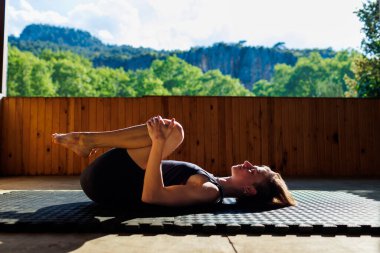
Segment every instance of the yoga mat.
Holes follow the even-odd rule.
[[[292,190],[292,194],[298,202],[298,206],[278,208],[251,206],[237,204],[234,198],[226,198],[222,205],[202,206],[183,208],[160,207],[149,205],[127,208],[115,208],[100,206],[88,199],[82,191],[14,191],[0,195],[0,231],[35,232],[117,232],[140,233],[177,233],[196,234],[201,233],[216,234],[227,233],[266,234],[298,234],[361,235],[380,235],[380,201],[344,191],[298,190]]]

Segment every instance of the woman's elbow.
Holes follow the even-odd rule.
[[[142,197],[141,200],[142,203],[147,204],[153,204],[151,200],[152,199]]]
[[[162,200],[161,202],[159,198],[155,197],[146,196],[142,196],[141,201],[142,203],[147,204],[156,205],[160,205],[163,203]]]
[[[154,204],[154,197],[151,195],[145,194],[143,193],[141,198],[141,202],[145,203],[146,204]]]

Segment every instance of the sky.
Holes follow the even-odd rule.
[[[335,50],[350,49],[360,49],[360,43],[364,35],[360,32],[362,25],[354,12],[362,7],[362,0],[222,0],[12,0],[7,2],[7,32],[18,37],[25,26],[32,23],[47,24],[86,30],[106,44],[128,45],[170,50],[177,49],[186,50],[196,46],[210,46],[217,42],[236,43],[243,40],[250,46],[263,46],[270,47],[279,42],[285,42],[286,48],[326,48],[330,47]]]

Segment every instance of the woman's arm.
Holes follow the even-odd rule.
[[[174,124],[174,120],[173,118],[167,127],[165,127],[165,123],[161,116],[150,118],[147,122],[148,133],[151,139],[152,143],[151,150],[148,159],[145,173],[143,189],[142,196],[142,201],[150,203],[154,200],[158,198],[162,195],[164,191],[164,187],[162,175],[161,164],[162,157],[166,142],[173,130]]]
[[[167,139],[173,130],[174,124],[174,118],[166,129],[164,126],[164,122],[161,117],[154,117],[147,122],[148,131],[152,141],[152,145],[147,164],[144,181],[142,197],[142,201],[146,203],[177,206],[178,205],[188,205],[207,202],[211,202],[217,199],[219,195],[218,188],[210,182],[207,182],[200,186],[184,185],[177,185],[166,187],[164,186],[163,182],[161,166],[162,155]]]
[[[161,166],[161,161],[164,147],[164,143],[157,142],[153,142],[148,160],[146,169],[145,173],[143,190],[142,195],[142,201],[150,203],[155,199],[161,195],[164,188]]]

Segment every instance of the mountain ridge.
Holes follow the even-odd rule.
[[[171,55],[175,55],[189,63],[200,68],[204,72],[214,69],[219,69],[223,74],[238,78],[245,87],[251,90],[254,83],[261,79],[269,80],[273,76],[275,64],[285,64],[293,66],[299,57],[307,56],[312,52],[318,51],[323,58],[328,58],[332,57],[336,54],[331,48],[325,49],[287,49],[282,42],[277,43],[272,47],[254,46],[245,46],[243,41],[236,43],[229,43],[219,42],[207,47],[194,47],[189,50],[175,50],[171,51],[154,49],[141,47],[138,48],[127,45],[114,45],[106,44],[86,31],[78,29],[40,24],[33,24],[26,26],[18,38],[10,35],[8,39],[10,44],[15,46],[21,50],[31,51],[35,54],[39,54],[45,49],[49,49],[53,51],[69,50],[90,59],[95,67],[107,66],[113,68],[123,67],[126,71],[149,68],[152,62],[156,59],[161,59]]]

